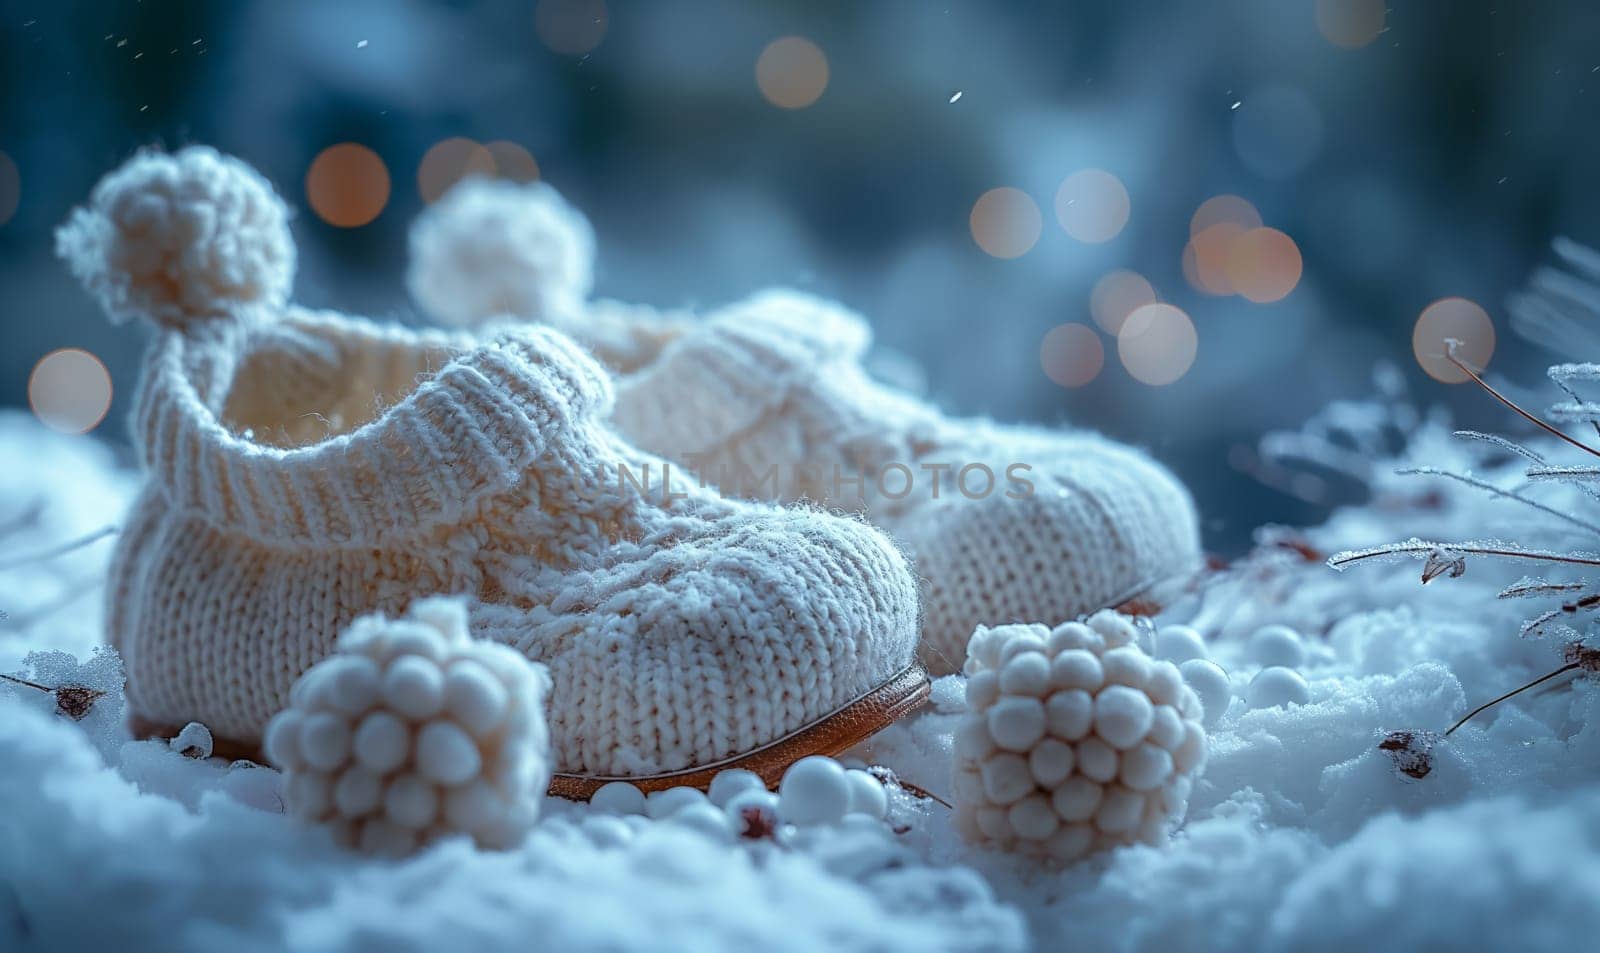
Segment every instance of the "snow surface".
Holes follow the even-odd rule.
[[[128,740],[122,727],[116,656],[97,651],[107,539],[46,561],[26,557],[117,522],[138,482],[94,439],[57,436],[15,412],[0,421],[0,670],[51,685],[71,682],[109,691],[80,723],[56,714],[51,696],[19,685],[0,686],[0,950],[539,949],[1026,950],[1586,949],[1600,893],[1600,694],[1589,679],[1564,677],[1489,711],[1438,745],[1427,778],[1403,777],[1376,744],[1390,729],[1442,730],[1473,706],[1560,665],[1564,629],[1519,639],[1521,622],[1560,600],[1496,599],[1499,590],[1529,574],[1561,583],[1578,577],[1468,556],[1464,576],[1419,584],[1421,562],[1368,561],[1334,573],[1320,557],[1414,537],[1444,542],[1499,539],[1557,552],[1600,549],[1584,530],[1448,478],[1388,475],[1397,466],[1455,469],[1579,516],[1597,506],[1569,485],[1521,480],[1522,465],[1491,444],[1455,441],[1436,423],[1417,431],[1405,459],[1377,469],[1372,500],[1309,532],[1263,531],[1258,552],[1169,610],[1162,621],[1193,622],[1232,681],[1233,706],[1211,730],[1211,760],[1192,797],[1189,819],[1168,847],[1129,847],[1063,869],[961,843],[940,804],[896,792],[889,816],[898,831],[862,824],[785,844],[724,842],[668,822],[593,816],[587,807],[549,800],[545,818],[519,850],[496,854],[457,839],[400,862],[360,858],[282,815],[278,774],[264,767],[186,758],[163,743]],[[959,677],[937,682],[933,706],[866,744],[857,755],[948,797],[952,730],[964,703]],[[1248,636],[1270,622],[1291,625],[1306,637],[1309,705],[1247,710],[1243,690],[1260,667],[1248,661]],[[1579,462],[1555,445],[1531,445],[1553,462]],[[1587,617],[1561,617],[1587,633]]]

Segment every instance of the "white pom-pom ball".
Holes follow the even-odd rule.
[[[1199,698],[1203,710],[1202,725],[1208,728],[1214,726],[1226,712],[1232,699],[1231,687],[1227,673],[1215,663],[1204,659],[1190,659],[1179,667],[1184,680]]]
[[[441,322],[471,327],[498,317],[547,321],[574,318],[592,287],[594,233],[587,220],[547,184],[466,179],[417,218],[410,234],[411,261],[407,278],[414,299]]]
[[[762,778],[755,772],[743,769],[728,769],[717,773],[709,785],[708,793],[711,803],[718,807],[725,807],[733,797],[747,790],[766,790],[766,785]]]
[[[969,678],[968,710],[955,730],[956,825],[966,839],[1070,861],[1092,850],[1139,842],[1159,843],[1186,812],[1188,792],[1204,762],[1206,737],[1200,721],[1203,703],[1172,661],[1155,661],[1139,644],[1137,627],[1127,618],[1107,610],[1083,622],[1059,626],[1042,639],[1035,626],[1009,625],[977,630],[963,670]],[[1194,648],[1187,638],[1172,644]]]
[[[1251,709],[1309,704],[1310,699],[1310,689],[1305,679],[1294,669],[1282,666],[1269,666],[1257,674],[1248,685],[1246,691],[1246,701]]]
[[[1209,658],[1209,651],[1202,635],[1192,627],[1184,625],[1168,625],[1159,629],[1156,635],[1156,657],[1180,664],[1189,660]]]
[[[784,774],[779,787],[779,814],[785,822],[800,825],[816,825],[837,822],[850,810],[851,784],[843,767],[834,759],[822,756],[810,756],[795,762]]]
[[[1305,665],[1306,651],[1300,635],[1290,627],[1278,623],[1259,628],[1252,634],[1247,644],[1248,657],[1255,663],[1264,667],[1277,666],[1297,669]]]
[[[296,254],[288,228],[288,210],[267,181],[247,164],[202,145],[170,154],[143,151],[99,181],[85,207],[77,209],[55,235],[57,253],[115,323],[139,316],[165,327],[179,328],[253,307],[266,316],[285,305],[292,282]]]
[[[623,781],[613,781],[601,786],[591,797],[589,803],[593,809],[600,812],[621,815],[643,815],[646,811],[646,797],[640,789],[631,783]]]
[[[264,745],[268,758],[284,772],[287,805],[292,815],[333,827],[340,840],[369,852],[400,855],[449,835],[465,834],[484,847],[512,847],[535,821],[551,775],[543,707],[548,681],[544,668],[506,646],[471,638],[464,601],[438,597],[418,602],[406,618],[391,621],[380,615],[361,618],[338,640],[334,655],[302,674],[291,693],[291,706],[269,722]]]

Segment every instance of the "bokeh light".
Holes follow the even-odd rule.
[[[1346,49],[1357,49],[1368,45],[1382,33],[1385,27],[1387,0],[1317,0],[1315,12],[1318,29],[1329,42]]]
[[[1196,236],[1211,226],[1224,223],[1232,223],[1247,229],[1259,227],[1264,223],[1260,213],[1248,200],[1234,194],[1219,194],[1208,199],[1199,206],[1190,221],[1190,237]]]
[[[13,217],[20,202],[21,185],[19,171],[14,161],[4,152],[0,152],[0,225],[4,225]]]
[[[822,96],[829,81],[829,65],[821,49],[809,40],[798,36],[786,36],[773,41],[764,48],[756,63],[756,80],[762,94],[771,104],[787,109],[798,109],[810,106]]]
[[[1046,375],[1055,383],[1065,388],[1076,388],[1086,385],[1098,376],[1104,364],[1104,349],[1098,334],[1088,326],[1077,323],[1066,323],[1052,329],[1043,338],[1040,349],[1041,365]]]
[[[535,29],[542,42],[553,52],[568,55],[580,55],[588,53],[597,47],[605,36],[610,21],[604,0],[540,0],[535,11]]]
[[[103,362],[93,354],[77,347],[54,350],[39,361],[29,377],[28,394],[30,406],[40,421],[52,429],[66,434],[82,434],[91,431],[103,421],[111,405],[113,392],[112,380]]]
[[[488,177],[496,174],[497,162],[490,150],[472,139],[461,137],[451,137],[438,142],[425,153],[419,165],[417,176],[418,189],[425,202],[435,202],[460,180],[473,175]]]
[[[1130,209],[1129,195],[1123,184],[1115,175],[1100,169],[1084,169],[1070,175],[1062,182],[1055,197],[1055,212],[1062,227],[1073,238],[1084,243],[1095,244],[1110,241],[1120,233],[1129,219]]]
[[[1255,303],[1271,303],[1286,297],[1298,284],[1302,274],[1302,256],[1295,242],[1286,234],[1276,229],[1261,227],[1244,231],[1229,243],[1225,265],[1226,280],[1234,292]]]
[[[1495,349],[1496,335],[1493,322],[1485,310],[1473,301],[1459,297],[1448,297],[1434,302],[1421,312],[1413,330],[1413,350],[1418,363],[1429,376],[1444,383],[1463,383],[1471,378],[1447,359],[1447,339],[1454,339],[1460,342],[1456,352],[1457,359],[1477,370],[1486,368]]]
[[[495,140],[485,144],[484,147],[492,158],[496,176],[512,181],[522,183],[536,181],[540,176],[540,169],[535,159],[529,151],[517,143],[505,140]]]
[[[1090,296],[1090,311],[1096,323],[1109,334],[1117,335],[1129,315],[1137,308],[1157,301],[1157,295],[1149,281],[1135,271],[1118,270],[1109,273],[1096,282]]]
[[[1171,304],[1155,303],[1140,307],[1130,315],[1120,331],[1117,340],[1119,359],[1132,377],[1150,386],[1163,386],[1181,379],[1192,365],[1197,355],[1198,341],[1196,329],[1186,313]]]
[[[386,206],[390,193],[390,177],[383,160],[372,150],[360,144],[347,142],[332,146],[322,151],[313,162],[306,176],[305,188],[308,200],[314,212],[327,223],[339,227],[358,227],[373,221]]]
[[[1001,186],[984,193],[972,207],[969,222],[972,236],[981,249],[993,257],[1007,259],[1019,257],[1031,249],[1039,239],[1042,231],[1042,214],[1033,199],[1019,189]]]
[[[1303,171],[1321,151],[1323,140],[1323,122],[1319,110],[1305,93],[1295,88],[1273,85],[1244,96],[1241,107],[1233,112],[1233,138],[1235,150],[1243,164],[1254,173],[1269,179],[1288,179]]]
[[[1247,232],[1247,227],[1232,221],[1220,221],[1203,229],[1191,239],[1184,251],[1183,268],[1186,279],[1197,290],[1207,294],[1222,296],[1236,293],[1228,274],[1228,264],[1234,242]]]

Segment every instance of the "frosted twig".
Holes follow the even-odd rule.
[[[1552,583],[1547,581],[1524,579],[1507,587],[1498,594],[1497,598],[1503,599],[1532,597],[1567,592],[1581,591],[1589,586],[1587,582]]]
[[[1470,476],[1432,467],[1397,468],[1396,473],[1402,475],[1414,475],[1437,476],[1453,479],[1496,496],[1516,501],[1600,536],[1600,527],[1554,508],[1514,492],[1502,489],[1486,481]]]
[[[1449,544],[1415,540],[1373,548],[1337,553],[1327,560],[1328,567],[1341,571],[1350,564],[1364,560],[1411,556],[1425,558],[1437,549],[1465,554],[1593,566],[1600,566],[1600,557],[1536,550],[1509,549],[1491,544],[1472,542]]]
[[[1454,431],[1452,435],[1460,439],[1483,441],[1542,465],[1546,462],[1542,456],[1515,442],[1497,435],[1469,430]]]
[[[1472,718],[1483,711],[1522,692],[1534,687],[1567,672],[1579,668],[1581,663],[1577,662],[1572,662],[1500,696],[1472,710],[1445,731],[1443,735],[1448,736]]]
[[[91,544],[109,535],[113,535],[120,530],[115,526],[107,526],[87,535],[42,551],[0,562],[0,571],[4,571],[57,557]]]
[[[1577,448],[1594,456],[1600,457],[1600,451],[1581,442],[1527,411],[1513,401],[1506,397],[1488,383],[1473,369],[1460,360],[1455,353],[1458,345],[1454,342],[1447,342],[1445,359],[1471,378],[1479,386],[1507,407],[1543,430]]]

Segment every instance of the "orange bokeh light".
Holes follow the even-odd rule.
[[[1041,365],[1047,377],[1062,387],[1075,388],[1088,384],[1098,376],[1104,364],[1104,348],[1097,333],[1086,325],[1068,322],[1052,329],[1043,338],[1040,349]]]
[[[1486,368],[1496,346],[1496,334],[1493,321],[1485,310],[1473,301],[1459,297],[1448,297],[1434,302],[1422,311],[1415,324],[1413,332],[1413,350],[1418,363],[1429,376],[1444,383],[1460,383],[1470,380],[1469,376],[1447,359],[1447,339],[1460,341],[1455,353],[1458,360],[1477,370]]]
[[[1019,189],[1001,186],[984,193],[974,204],[969,217],[969,226],[974,239],[981,249],[993,257],[1007,259],[1019,257],[1031,249],[1038,240],[1042,231],[1042,214],[1033,199]]]
[[[383,160],[372,150],[360,144],[347,142],[328,147],[315,158],[306,176],[305,187],[308,201],[314,212],[328,224],[346,228],[363,226],[375,219],[387,204],[390,194],[390,177]]]
[[[1090,296],[1090,312],[1097,324],[1109,334],[1116,335],[1132,311],[1146,304],[1155,303],[1158,299],[1155,290],[1148,280],[1136,272],[1125,270],[1118,270],[1109,273],[1096,282]]]
[[[1227,282],[1234,292],[1255,303],[1271,303],[1286,297],[1298,285],[1303,269],[1302,257],[1296,244],[1286,233],[1262,226],[1243,232],[1229,243],[1224,267]]]
[[[763,49],[756,62],[756,80],[762,94],[771,104],[787,109],[798,109],[810,106],[821,97],[829,81],[829,64],[822,50],[810,40],[797,36],[786,36],[773,41]]]
[[[1186,313],[1171,304],[1156,303],[1139,307],[1128,318],[1118,335],[1118,354],[1123,365],[1136,380],[1151,386],[1164,386],[1183,378],[1197,357],[1198,341],[1196,329]]]

